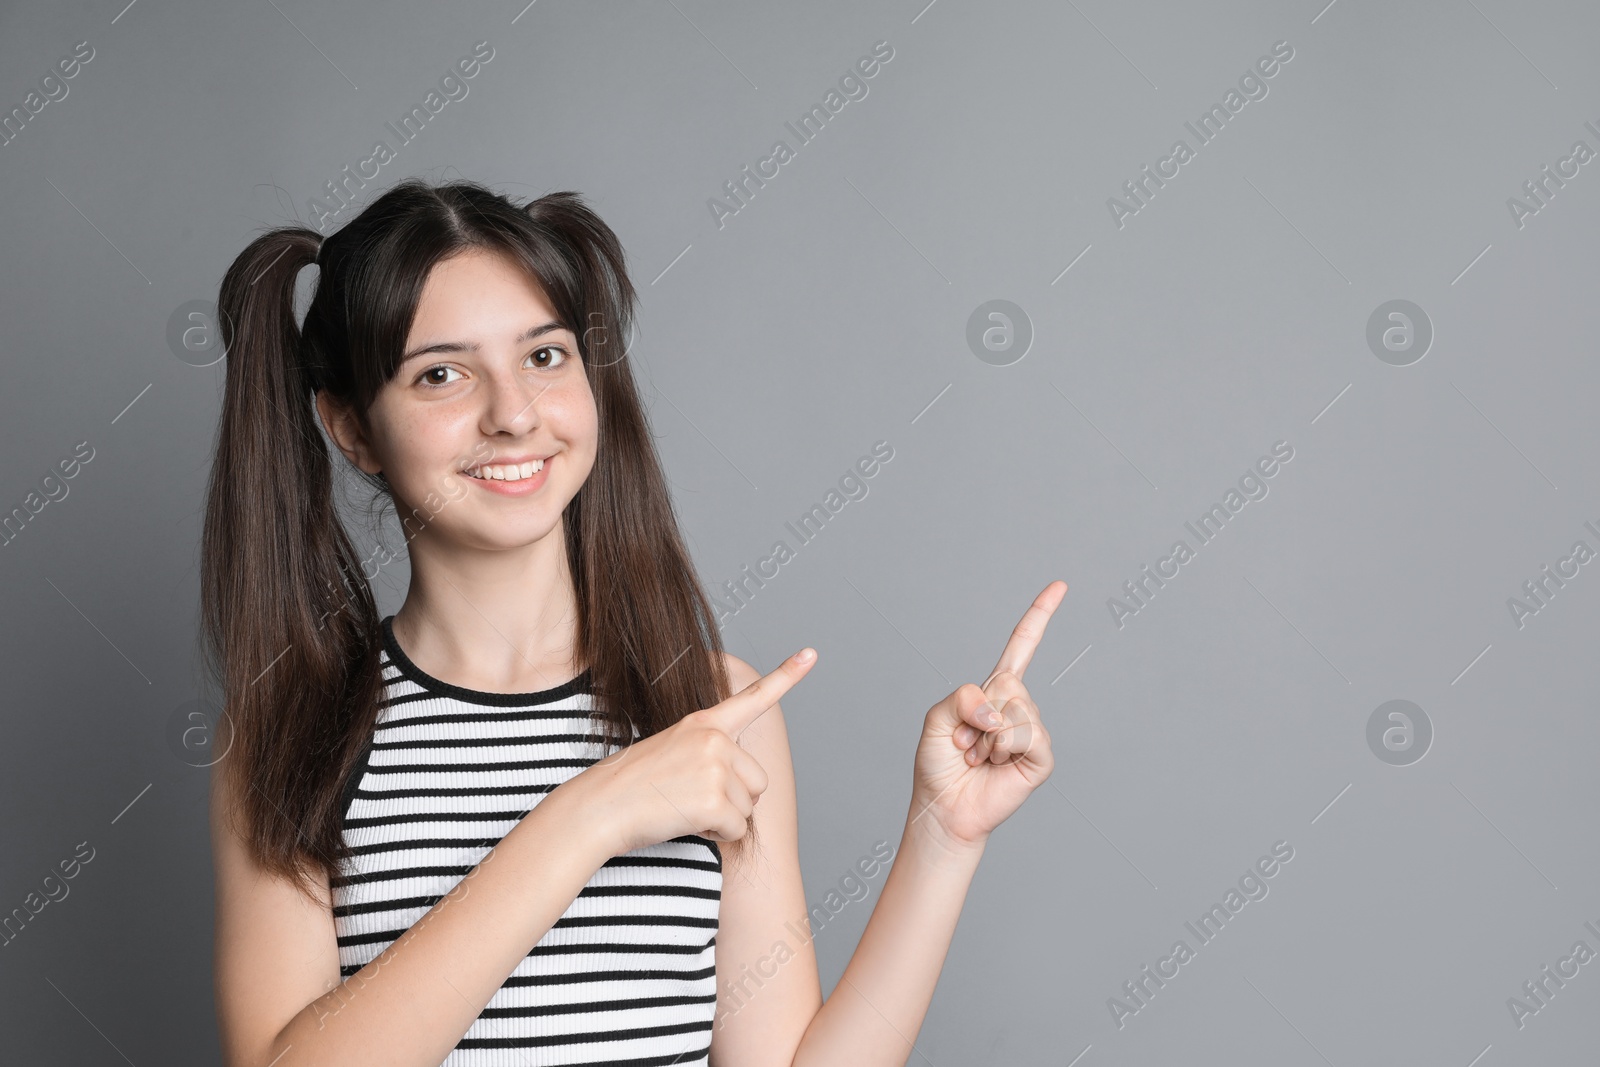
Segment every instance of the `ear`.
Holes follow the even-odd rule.
[[[371,445],[354,414],[347,406],[334,398],[325,390],[319,390],[315,396],[316,406],[324,427],[336,445],[349,461],[359,469],[369,474],[378,474],[382,470],[376,461]]]

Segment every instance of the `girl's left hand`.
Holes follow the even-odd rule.
[[[978,847],[1050,774],[1054,765],[1049,733],[1021,679],[1052,615],[1067,592],[1067,583],[1057,580],[1043,590],[1015,628],[993,672],[982,687],[967,682],[928,710],[916,757],[912,808],[914,821],[924,818],[935,820],[932,827],[944,843],[956,847]],[[1002,718],[991,724],[980,718],[992,706]]]

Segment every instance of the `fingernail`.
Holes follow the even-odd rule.
[[[991,703],[985,701],[977,710],[977,714],[978,720],[988,725],[998,725],[1002,720],[1001,716],[998,710],[994,709]]]
[[[799,652],[795,657],[797,662],[803,664],[811,662],[815,658],[816,654],[814,649],[807,647]]]

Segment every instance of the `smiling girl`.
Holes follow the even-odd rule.
[[[228,754],[213,766],[211,809],[217,899],[215,985],[224,1062],[231,1067],[607,1064],[769,1067],[905,1064],[928,1006],[970,881],[990,835],[1052,771],[1051,741],[1021,677],[1067,587],[1052,581],[1028,609],[984,685],[964,684],[928,710],[915,757],[911,807],[893,865],[852,961],[825,1003],[809,937],[797,842],[795,780],[780,700],[817,660],[806,648],[764,676],[726,651],[682,538],[625,348],[636,300],[617,237],[573,192],[552,193],[520,206],[474,183],[401,182],[332,236],[288,226],[256,238],[229,268],[218,299],[228,362],[201,554],[205,653],[224,690]],[[382,619],[335,506],[335,448],[347,470],[395,508],[407,538],[411,582],[399,611]],[[296,276],[313,262],[320,269],[303,324],[295,323]]]

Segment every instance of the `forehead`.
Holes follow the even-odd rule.
[[[411,330],[411,340],[419,340],[421,334],[444,330],[456,333],[495,334],[511,328],[518,332],[536,319],[541,322],[559,318],[541,284],[517,263],[502,253],[473,249],[438,262],[430,272],[418,302]]]

